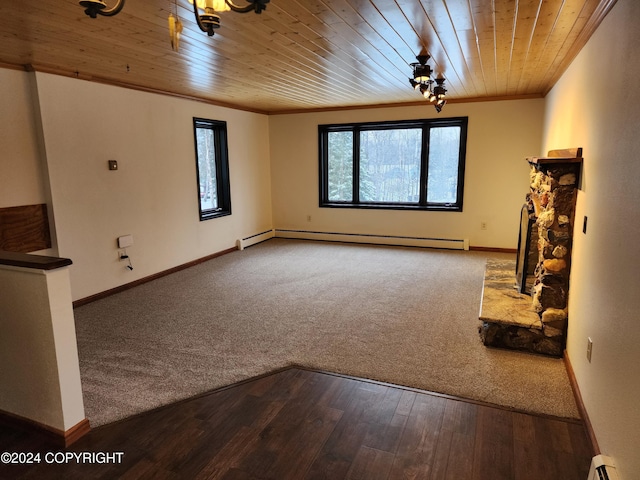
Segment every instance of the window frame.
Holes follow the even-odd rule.
[[[226,121],[215,120],[193,117],[194,145],[195,151],[197,195],[199,215],[200,221],[231,215],[231,201],[227,133],[227,125]],[[205,129],[212,130],[213,134],[215,158],[216,176],[217,208],[207,209],[202,208],[199,158],[198,151],[198,140],[197,136],[198,129]]]
[[[464,178],[465,171],[468,122],[468,117],[453,117],[440,119],[427,119],[339,124],[328,124],[318,125],[319,153],[319,207],[324,208],[354,208],[377,209],[408,210],[449,211],[461,212],[463,208]],[[399,129],[415,129],[419,127],[422,131],[422,145],[420,159],[420,195],[417,203],[399,202],[363,202],[359,201],[360,181],[360,131]],[[448,127],[460,127],[460,140],[458,162],[458,170],[456,195],[457,201],[452,203],[428,203],[427,198],[429,152],[429,132],[431,128]],[[329,184],[328,137],[331,132],[353,132],[353,170],[352,175],[353,181],[352,201],[335,201],[329,200]]]

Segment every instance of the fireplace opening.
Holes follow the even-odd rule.
[[[535,281],[535,271],[538,260],[538,244],[537,240],[538,234],[534,209],[531,202],[526,202],[521,209],[520,225],[516,261],[516,286],[518,293],[531,295],[531,290]]]

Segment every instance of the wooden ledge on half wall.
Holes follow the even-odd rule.
[[[63,258],[46,256],[6,251],[0,250],[0,265],[14,266],[39,270],[52,270],[71,265],[72,261],[67,258]]]

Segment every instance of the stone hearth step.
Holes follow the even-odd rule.
[[[525,294],[518,293],[515,284],[515,260],[499,260],[489,259],[486,266],[481,306],[479,318],[482,323],[479,330],[482,341],[487,346],[520,350],[554,356],[562,356],[563,347],[563,337],[557,338],[556,332],[550,337],[552,329],[545,329],[539,315],[533,308],[532,298]]]

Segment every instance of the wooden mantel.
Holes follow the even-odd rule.
[[[540,166],[545,165],[549,165],[563,163],[580,163],[583,161],[582,154],[582,149],[580,146],[579,148],[550,150],[547,157],[527,157],[527,161],[531,164]]]

